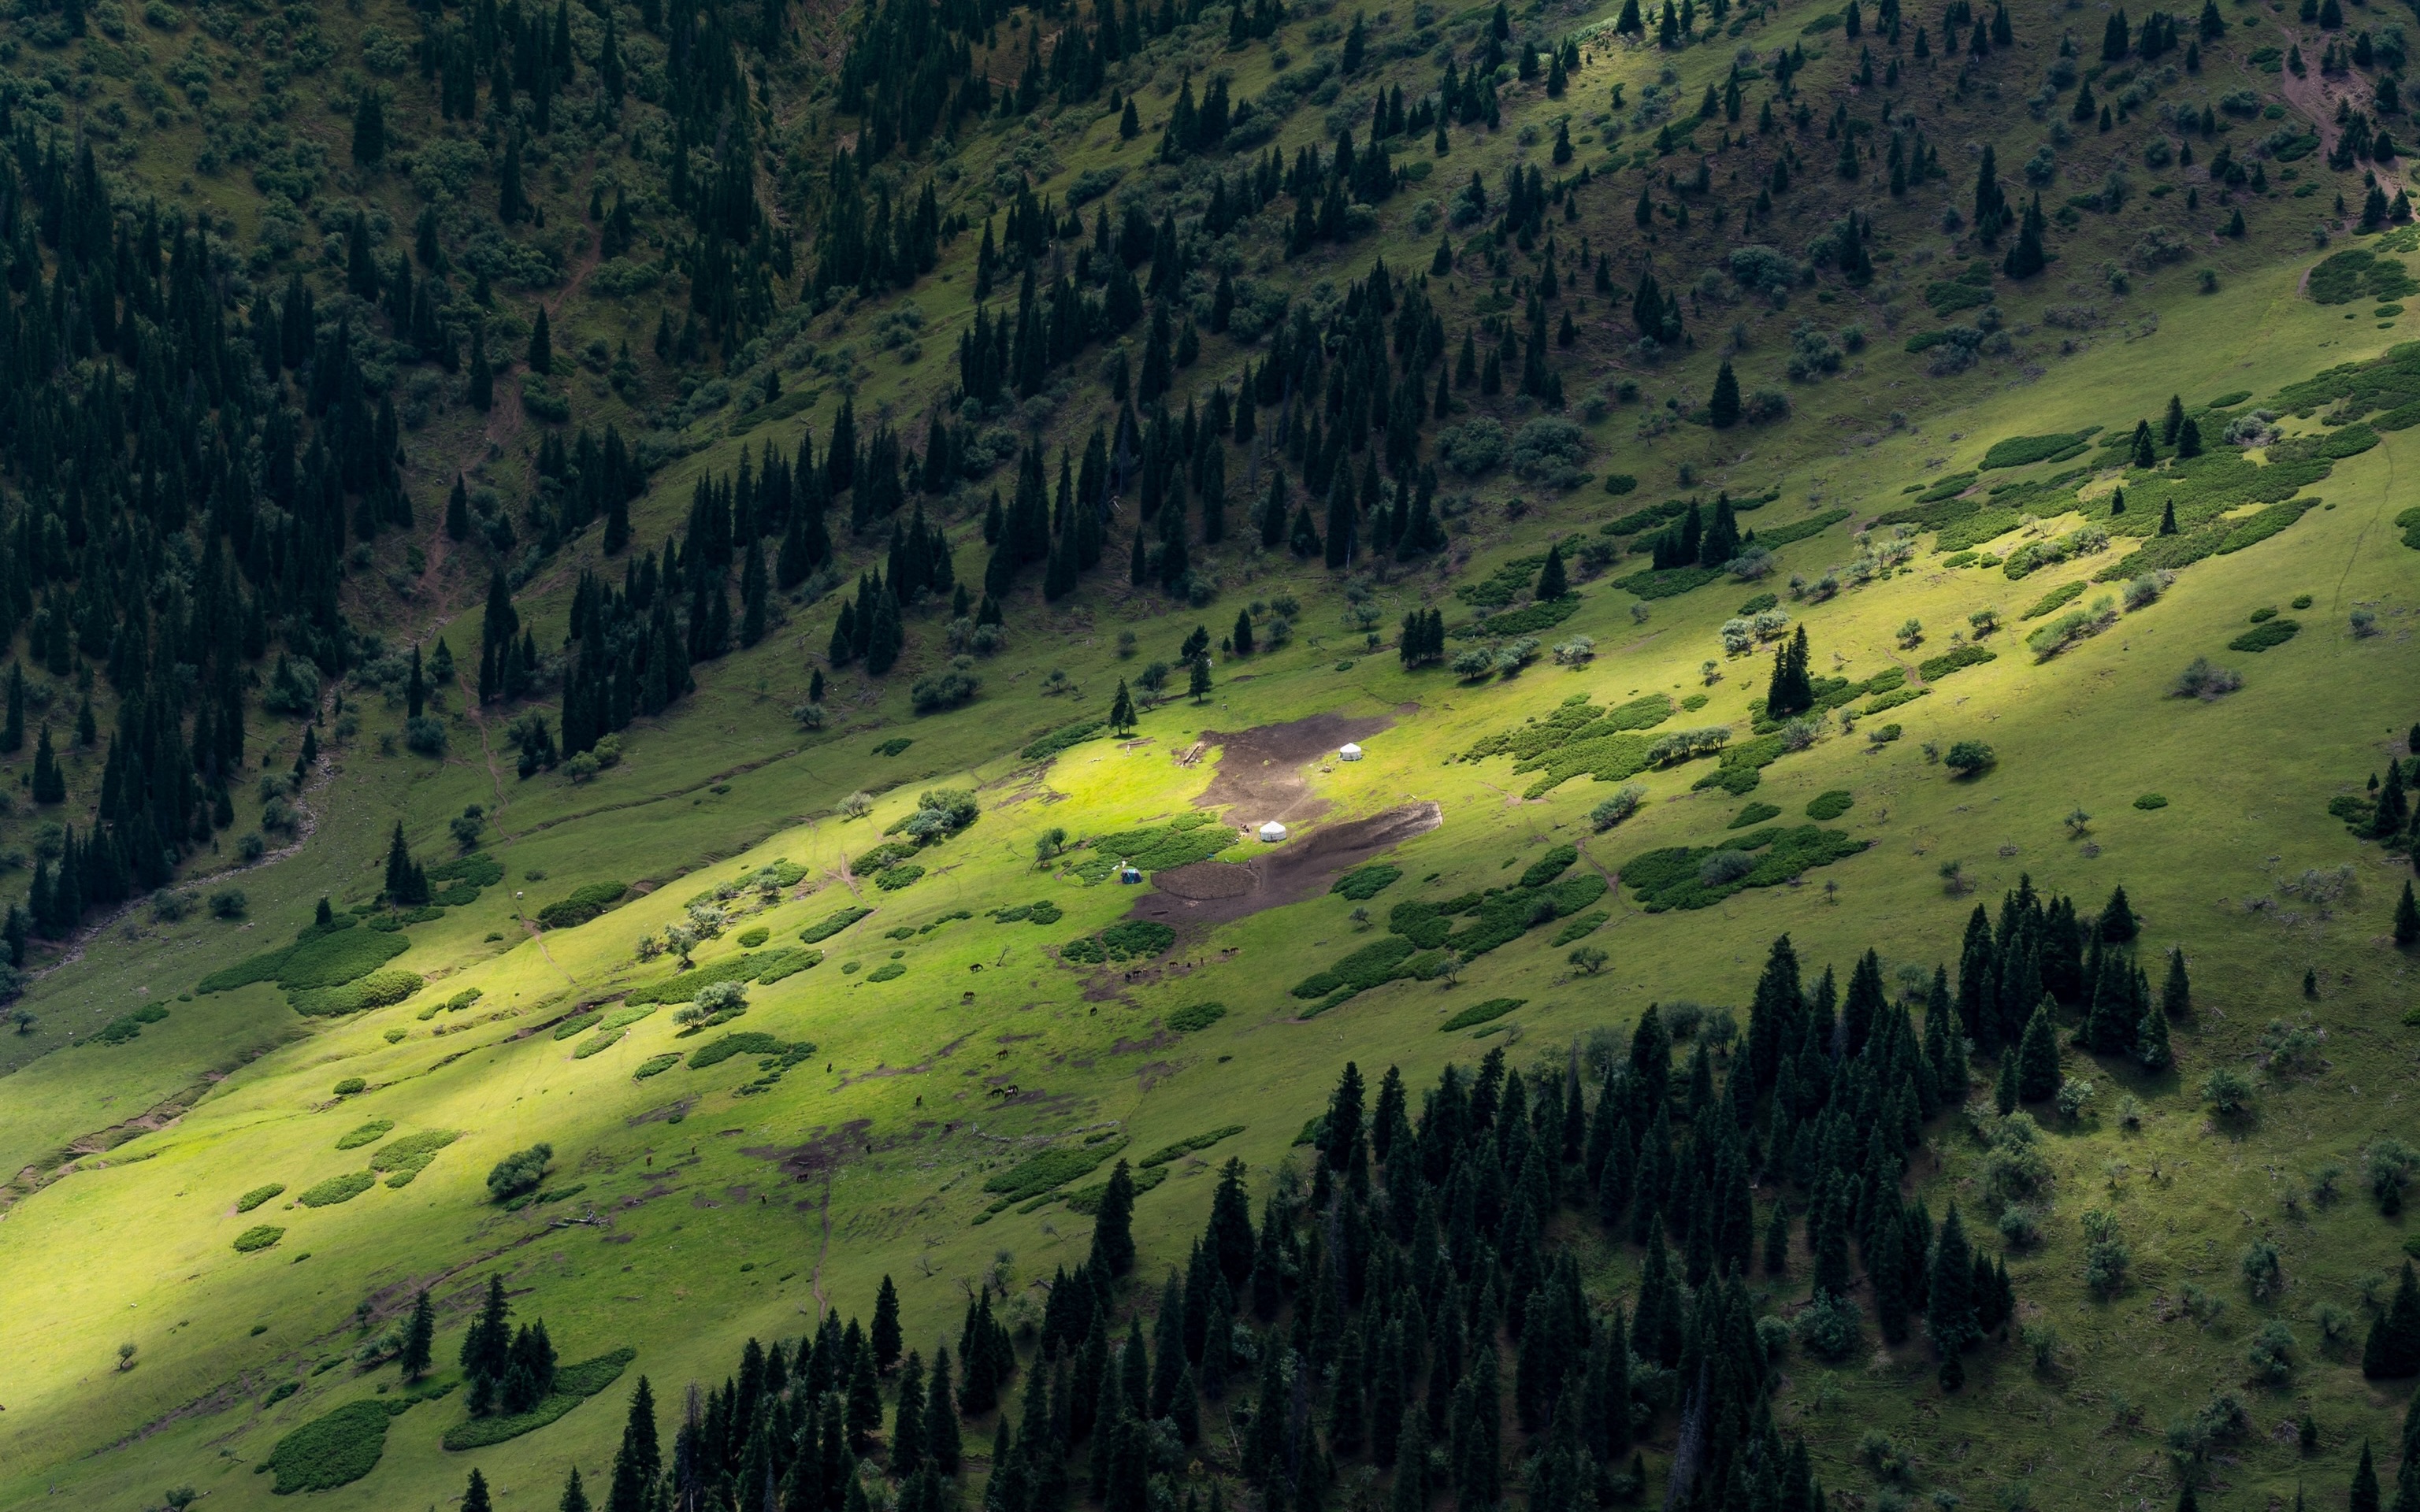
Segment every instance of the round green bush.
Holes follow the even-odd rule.
[[[253,1253],[271,1247],[279,1242],[286,1230],[280,1227],[269,1225],[257,1225],[246,1229],[232,1241],[233,1248],[240,1253]]]
[[[1849,810],[1854,802],[1853,794],[1847,790],[1830,790],[1819,795],[1807,804],[1806,811],[1808,818],[1823,822],[1833,820]]]
[[[2133,805],[2136,810],[2154,810],[2168,806],[2169,800],[2163,795],[2155,793],[2147,793],[2134,799]]]
[[[899,963],[890,962],[878,966],[867,975],[868,981],[886,981],[894,980],[906,974],[906,967]]]
[[[737,943],[744,949],[752,949],[764,944],[769,937],[769,929],[762,926],[756,926],[742,932],[737,936]]]
[[[366,1089],[366,1083],[364,1078],[356,1076],[345,1078],[334,1084],[333,1090],[336,1096],[349,1096],[360,1093]]]

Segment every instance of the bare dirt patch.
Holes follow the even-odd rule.
[[[1128,917],[1156,920],[1176,928],[1217,926],[1268,908],[1302,901],[1324,892],[1336,875],[1373,855],[1438,827],[1443,819],[1439,805],[1432,802],[1397,807],[1365,818],[1316,827],[1298,840],[1266,850],[1244,863],[1204,862],[1155,874],[1153,888],[1130,908]]]
[[[1221,748],[1216,775],[1207,789],[1193,801],[1198,808],[1240,806],[1252,825],[1273,818],[1292,823],[1313,820],[1331,807],[1326,799],[1311,796],[1302,767],[1350,741],[1362,739],[1391,727],[1392,716],[1352,717],[1335,714],[1324,714],[1238,733],[1202,732],[1202,743]]]

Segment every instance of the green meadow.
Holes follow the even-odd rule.
[[[538,548],[456,535],[442,501],[457,474],[508,512],[560,496],[537,448],[567,428],[473,405],[449,375],[406,424],[400,483],[419,513],[346,557],[343,611],[382,652],[445,640],[460,678],[430,693],[435,750],[369,656],[329,677],[317,715],[252,713],[230,819],[189,847],[173,882],[30,948],[13,1032],[0,1034],[0,1505],[452,1506],[474,1468],[501,1502],[553,1505],[574,1470],[602,1504],[638,1377],[671,1444],[690,1385],[712,1391],[750,1342],[813,1335],[827,1315],[870,1319],[886,1277],[909,1349],[958,1351],[970,1296],[995,1302],[1020,1354],[1013,1416],[1038,1360],[1048,1285],[1084,1264],[1122,1160],[1135,1176],[1133,1276],[1115,1294],[1111,1338],[1155,1325],[1231,1158],[1254,1195],[1313,1180],[1313,1126],[1348,1062],[1419,1094],[1498,1051],[1538,1087],[1590,1067],[1589,1094],[1652,1005],[1729,1087],[1760,969],[1785,934],[1807,973],[1846,980],[1873,950],[1892,1001],[1923,1017],[1978,904],[1995,918],[2013,888],[2098,916],[2122,887],[2155,987],[2181,950],[2192,1009],[2157,1071],[2059,1039],[2023,1200],[2012,1197],[1992,1054],[1922,1127],[1899,1185],[2006,1262],[2018,1309],[1949,1390],[1922,1332],[1778,1356],[1762,1399],[1840,1507],[2336,1507],[2369,1444],[2382,1481],[2400,1468],[2409,1380],[2364,1375],[2364,1341],[2420,1239],[2370,1176],[2410,1123],[2412,860],[2359,832],[2381,775],[2416,757],[2408,332],[2383,275],[2347,303],[2348,247],[2413,255],[2400,224],[2363,226],[2364,176],[2394,193],[2391,155],[2333,168],[2335,102],[2400,64],[2318,61],[2356,31],[2400,59],[2402,23],[2227,1],[2183,74],[2148,59],[2106,128],[2072,115],[2061,62],[2107,82],[2098,12],[2024,7],[2012,40],[1972,68],[1892,48],[1891,78],[1853,82],[1883,23],[1817,5],[1724,9],[1697,44],[1668,50],[1613,30],[1621,8],[1533,5],[1506,13],[1518,36],[1580,54],[1561,99],[1508,70],[1495,128],[1393,140],[1406,171],[1354,236],[1288,255],[1286,201],[1217,239],[1214,266],[1326,320],[1383,262],[1441,319],[1449,367],[1466,333],[1518,316],[1557,248],[1564,398],[1447,389],[1452,424],[1569,419],[1576,463],[1560,476],[1444,466],[1441,550],[1335,568],[1262,548],[1256,481],[1290,456],[1237,444],[1226,537],[1202,543],[1189,596],[1127,582],[1125,519],[1074,592],[1046,599],[1030,570],[974,698],[919,713],[910,687],[951,664],[950,610],[909,604],[886,675],[828,653],[851,578],[885,563],[886,529],[773,598],[755,644],[699,661],[693,690],[618,731],[616,760],[519,768],[517,720],[557,728],[583,572],[621,582],[593,527]],[[649,343],[698,304],[686,227],[659,165],[677,65],[638,8],[610,7],[644,79],[617,125],[566,119],[526,192],[553,224],[505,228],[561,277],[498,279],[498,348],[545,302],[576,424],[626,434],[647,461],[633,550],[687,531],[693,488],[808,438],[821,456],[843,401],[917,448],[935,411],[959,416],[978,245],[1020,187],[1065,215],[1078,176],[1187,220],[1204,197],[1193,169],[1153,162],[1179,87],[1263,100],[1364,18],[1324,5],[1292,14],[1273,37],[1226,48],[1224,6],[1111,64],[1142,134],[1124,140],[1108,97],[969,121],[877,170],[902,203],[931,177],[963,224],[908,288],[830,289],[784,274],[773,315],[711,357],[657,357]],[[280,171],[238,172],[217,155],[238,110],[284,120],[275,87],[212,15],[149,7],[132,42],[10,22],[1,94],[102,114],[194,53],[217,72],[112,132],[104,161],[121,203],[209,211],[260,289],[314,255],[263,228],[299,222]],[[424,202],[468,257],[473,190],[430,186],[481,127],[432,115],[432,84],[395,61],[419,13],[383,2],[315,21],[335,41],[292,134],[340,159],[364,69],[414,160],[335,169],[312,210],[339,301],[345,225],[375,210],[399,257]],[[760,180],[810,263],[834,154],[863,124],[832,82],[863,13],[802,13],[740,84]],[[1022,447],[1080,455],[1140,332],[1079,354],[977,430],[1010,451],[983,475],[920,496],[962,583],[981,585],[992,490],[1006,494]],[[1470,50],[1497,8],[1368,16],[1367,70],[1213,165],[1363,142],[1373,88],[1427,99],[1438,51]],[[500,1275],[518,1323],[541,1319],[566,1370],[512,1437],[475,1412],[458,1350]],[[1991,281],[1989,324],[1938,291],[1990,247],[1970,235],[1978,162],[2053,224],[2047,270]],[[1202,1403],[1202,1430],[1152,1493],[1261,1504],[1249,1369]],[[1637,1307],[1647,1254],[1576,1194],[1544,1217],[1594,1317]],[[1709,564],[1684,592],[1648,576],[1663,524],[1736,504],[1769,561]],[[61,820],[86,828],[101,746],[67,748],[68,806],[0,811],[11,900]],[[527,698],[476,692],[490,573],[545,658]],[[1543,234],[1516,243],[1450,201],[1475,170],[1491,197],[1516,163],[1557,186]],[[1854,211],[1872,255],[1858,283],[1810,261],[1778,290],[1732,277],[1731,248],[1804,258]],[[1592,1505],[1663,1498],[1686,1449],[1669,1400],[1644,1418],[1637,1486],[1602,1482]],[[1207,403],[1271,342],[1205,329],[1166,404]],[[642,227],[626,267],[594,287],[590,191],[626,193]],[[1781,1337],[1818,1304],[1807,1264],[1741,1277]],[[1642,351],[1630,303],[1652,271],[1687,311],[1687,341]],[[1373,1509],[1402,1483],[1341,1449],[1335,1485],[1308,1504]],[[1776,1211],[1811,1244],[1813,1196],[1760,1168],[1751,1189],[1760,1240]],[[1031,32],[1071,15],[1002,11],[981,56],[1012,84]],[[1817,702],[1768,719],[1776,659],[1803,634]],[[1939,175],[1887,191],[1891,115],[1938,155]],[[969,1458],[939,1495],[970,1508],[998,1417],[964,1423]],[[396,1342],[425,1293],[435,1309],[432,1368],[407,1380]],[[84,683],[39,668],[37,717],[66,736]],[[1717,369],[1787,417],[1713,423]],[[396,907],[388,848],[439,872],[431,903]],[[1406,666],[1405,618],[1441,613],[1443,660]],[[1555,1512],[1516,1443],[1500,1499]],[[1260,1350],[1311,1315],[1307,1290],[1253,1325]],[[868,1512],[897,1512],[908,1494],[867,1455]],[[586,69],[608,5],[566,8]],[[2160,435],[2172,394],[2199,434],[2198,461]],[[1550,736],[1584,710],[1625,710],[1618,733]],[[2254,159],[2261,177],[2228,193],[2212,153]],[[1180,645],[1199,626],[1208,686],[1190,693]],[[1798,188],[1750,209],[1777,152]],[[1687,113],[1743,80],[1742,118]],[[289,947],[341,965],[278,980]],[[1794,98],[1776,84],[1776,50],[1804,49]],[[1240,610],[1261,629],[1249,655],[1225,645]]]

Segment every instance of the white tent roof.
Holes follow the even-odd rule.
[[[1264,824],[1259,829],[1259,836],[1265,841],[1282,840],[1288,833],[1285,825],[1274,819]]]
[[[1339,748],[1339,755],[1343,759],[1349,761],[1360,759],[1363,749],[1356,743],[1348,742]]]

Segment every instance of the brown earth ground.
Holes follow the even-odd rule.
[[[1405,841],[1438,827],[1443,819],[1440,806],[1432,802],[1397,807],[1364,818],[1319,827],[1300,839],[1269,849],[1243,863],[1202,861],[1153,874],[1153,888],[1131,908],[1128,917],[1152,919],[1177,928],[1208,926],[1229,922],[1264,909],[1299,902],[1325,892],[1336,874]]]

